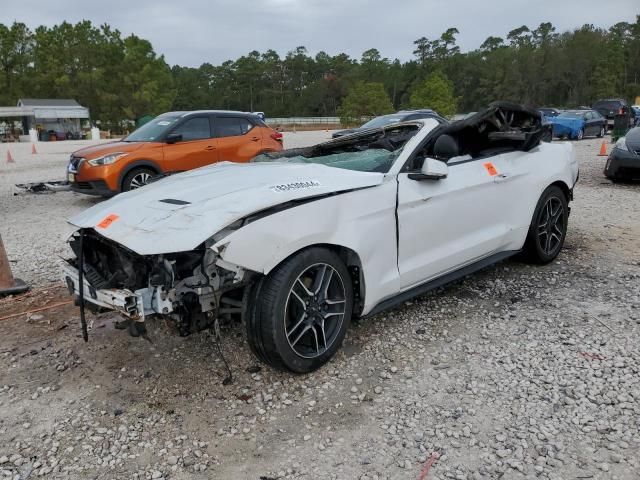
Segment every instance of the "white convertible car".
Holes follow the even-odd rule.
[[[538,112],[514,104],[496,103],[484,111],[449,125],[426,119],[365,131],[307,148],[263,155],[248,164],[222,163],[168,177],[99,204],[69,220],[79,229],[69,240],[76,257],[65,262],[63,275],[71,292],[80,297],[80,305],[117,310],[127,317],[131,334],[145,334],[144,320],[153,314],[172,320],[181,336],[211,327],[220,319],[242,318],[251,350],[268,365],[297,372],[308,372],[326,363],[339,348],[352,317],[370,315],[518,253],[533,263],[549,263],[561,251],[567,230],[570,203],[579,168],[570,143],[540,143],[545,130]]]

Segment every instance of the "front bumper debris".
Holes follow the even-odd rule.
[[[154,314],[170,314],[173,310],[172,302],[168,297],[163,287],[152,287],[140,289],[133,291],[126,289],[95,289],[84,276],[84,301],[100,307],[114,310],[135,321],[144,322],[146,316]],[[71,294],[79,297],[79,277],[77,268],[65,263],[62,268],[63,278]]]

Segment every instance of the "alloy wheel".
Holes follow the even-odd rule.
[[[541,250],[547,255],[552,256],[560,246],[564,235],[565,217],[563,204],[559,198],[552,196],[547,201],[541,211],[539,217],[537,230],[538,234],[538,242]]]
[[[130,186],[130,190],[136,189],[146,185],[148,181],[151,176],[150,174],[145,172],[142,172],[137,174],[131,179]]]
[[[319,263],[306,268],[296,279],[291,287],[287,298],[284,316],[285,335],[292,350],[299,356],[305,358],[316,358],[326,352],[333,344],[337,338],[344,320],[346,305],[346,292],[343,280],[337,270],[327,263]]]

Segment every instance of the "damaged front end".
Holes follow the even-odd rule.
[[[157,255],[140,255],[115,242],[100,235],[92,229],[80,229],[68,240],[76,258],[67,260],[63,266],[63,277],[71,294],[78,296],[79,304],[86,304],[90,309],[99,311],[105,309],[115,310],[130,320],[129,331],[136,336],[145,332],[144,322],[147,317],[156,315],[172,321],[180,335],[184,336],[211,327],[219,316],[242,312],[242,289],[253,276],[252,272],[225,263],[207,241],[192,251]]]

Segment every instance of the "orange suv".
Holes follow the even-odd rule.
[[[242,112],[222,111],[194,111],[190,112],[170,112],[162,114],[135,131],[121,141],[84,148],[73,153],[69,161],[67,174],[72,190],[88,194],[110,196],[144,186],[152,176],[189,170],[222,161],[247,162],[261,153],[283,150],[282,134],[270,128],[256,115]]]

